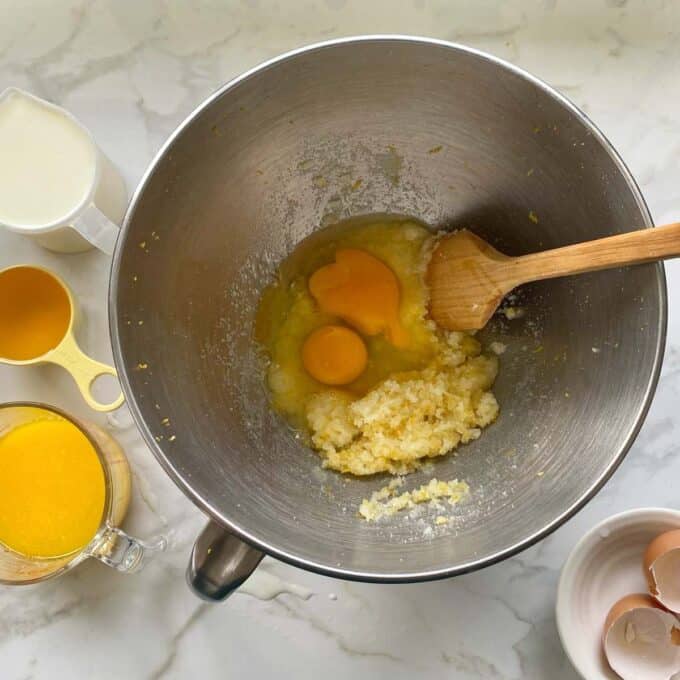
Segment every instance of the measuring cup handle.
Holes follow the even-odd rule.
[[[92,393],[91,388],[95,379],[101,375],[110,375],[117,378],[117,373],[114,367],[97,361],[86,355],[80,348],[72,336],[68,335],[59,346],[46,355],[45,359],[60,365],[72,375],[83,397],[89,406],[96,411],[105,412],[114,410],[120,407],[124,401],[124,397],[122,393],[113,401],[107,404],[99,402]]]
[[[142,568],[152,553],[165,551],[168,541],[162,536],[158,536],[150,540],[145,541],[132,537],[122,530],[116,527],[108,526],[104,533],[94,549],[89,552],[90,556],[94,557],[103,563],[121,572],[128,573],[135,573]]]
[[[97,248],[110,256],[114,251],[119,232],[119,227],[107,217],[91,202],[78,216],[74,221],[72,226],[88,241]]]
[[[187,581],[191,589],[199,597],[212,603],[226,599],[250,576],[264,556],[264,553],[252,547],[211,520],[200,534],[193,548],[187,570]]]

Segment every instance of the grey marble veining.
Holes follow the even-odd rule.
[[[661,381],[648,419],[625,462],[605,488],[583,511],[541,544],[495,567],[454,580],[407,586],[383,586],[332,581],[270,560],[262,568],[287,582],[307,586],[315,595],[306,601],[286,593],[268,601],[238,593],[224,606],[207,606],[188,594],[183,574],[190,546],[204,519],[164,475],[123,414],[111,426],[128,453],[134,470],[135,492],[127,528],[140,535],[168,532],[172,547],[138,575],[125,577],[88,562],[63,578],[38,587],[0,589],[0,679],[7,680],[238,678],[423,678],[572,680],[577,677],[563,654],[555,628],[553,607],[560,566],[576,540],[593,524],[613,512],[644,505],[679,506],[676,480],[680,473],[678,404],[680,400],[680,261],[667,265],[670,302],[668,347]],[[285,50],[330,37],[366,33],[411,33],[463,42],[512,61],[550,82],[582,107],[610,138],[637,177],[657,223],[677,219],[680,212],[680,4],[672,0],[509,0],[505,2],[345,0],[211,2],[3,0],[0,4],[0,89],[15,84],[67,107],[90,128],[100,145],[122,171],[131,191],[157,148],[182,118],[204,97],[235,74]],[[66,257],[49,253],[5,231],[0,234],[0,267],[24,261],[46,264],[62,274],[79,295],[85,318],[80,334],[83,346],[102,359],[111,359],[106,330],[107,257],[96,252]],[[38,398],[91,417],[60,369],[22,370],[0,367],[0,400]]]

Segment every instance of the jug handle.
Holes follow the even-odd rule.
[[[263,552],[249,545],[211,520],[198,537],[192,551],[186,575],[189,587],[198,597],[211,602],[217,602],[226,599],[250,576],[264,556]]]
[[[73,226],[87,241],[107,255],[113,254],[120,229],[116,224],[109,219],[91,202],[74,221]]]

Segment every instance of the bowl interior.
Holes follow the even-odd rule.
[[[475,442],[408,479],[408,489],[433,477],[467,479],[473,493],[457,507],[453,524],[432,529],[433,512],[369,525],[356,516],[360,500],[387,482],[384,478],[349,479],[321,469],[317,455],[302,447],[268,407],[261,366],[252,343],[252,320],[259,296],[280,259],[311,231],[342,218],[374,212],[412,215],[437,228],[469,227],[508,253],[525,253],[650,225],[648,213],[628,174],[599,134],[572,108],[540,84],[491,59],[464,49],[423,40],[374,39],[334,43],[304,51],[263,67],[214,96],[181,128],[151,169],[130,208],[116,254],[111,309],[115,351],[131,407],[160,461],[204,509],[277,555],[336,574],[373,578],[407,578],[458,572],[492,560],[554,526],[603,481],[622,456],[645,409],[656,377],[665,314],[662,271],[654,264],[529,285],[518,295],[528,314],[520,321],[494,320],[481,337],[508,345],[494,391],[501,405],[500,419]]]

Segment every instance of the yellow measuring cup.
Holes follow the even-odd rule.
[[[101,375],[106,374],[118,377],[113,367],[91,359],[79,347],[74,336],[77,312],[72,293],[64,282],[49,270],[31,265],[16,265],[0,271],[0,362],[15,365],[25,365],[47,362],[62,366],[71,374],[89,406],[98,411],[109,411],[117,408],[125,401],[122,392],[111,404],[100,403],[92,394],[91,387],[94,380]]]

